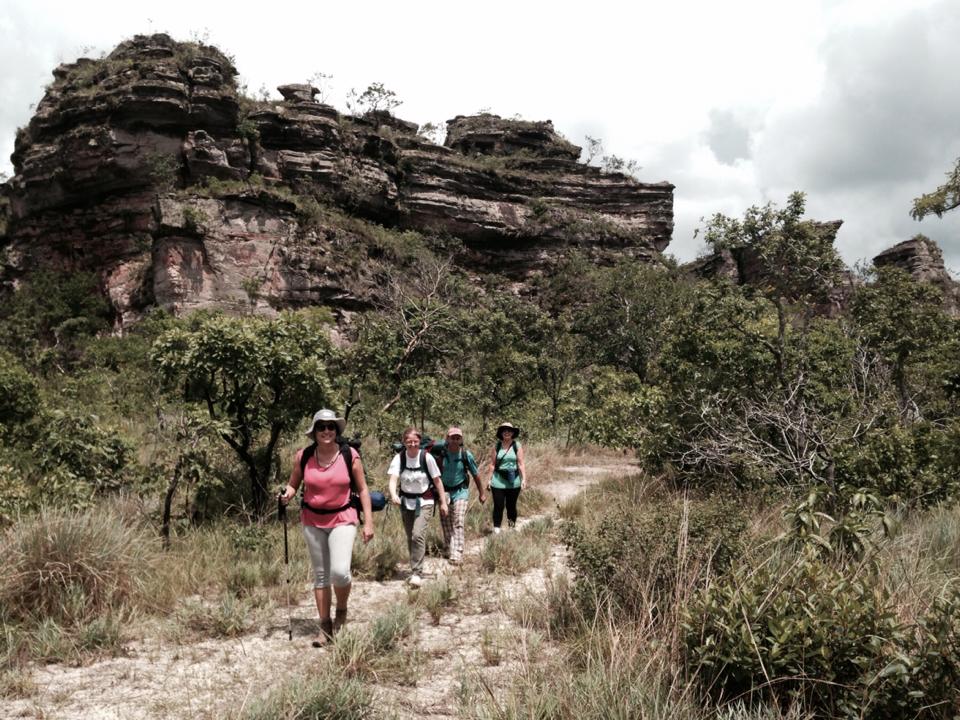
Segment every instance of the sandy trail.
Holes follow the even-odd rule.
[[[38,666],[32,675],[38,691],[30,698],[0,701],[0,717],[69,720],[116,720],[238,718],[250,701],[267,693],[274,685],[298,673],[309,673],[318,653],[330,651],[310,649],[309,642],[316,631],[316,613],[305,587],[291,609],[294,642],[287,642],[287,609],[278,607],[255,631],[235,639],[214,639],[181,644],[165,641],[144,627],[143,636],[129,643],[123,656],[101,660],[82,667]],[[479,567],[480,541],[469,542],[464,564],[456,569],[440,558],[427,558],[426,581],[448,574],[463,596],[434,626],[428,614],[421,610],[416,642],[426,661],[415,687],[387,683],[376,686],[378,712],[382,717],[407,717],[458,718],[463,684],[480,679],[493,689],[506,687],[519,666],[524,646],[530,639],[505,610],[525,596],[543,592],[547,578],[568,571],[565,547],[555,543],[545,565],[518,576],[487,575]],[[553,499],[543,514],[554,514],[558,506],[605,476],[637,472],[634,465],[615,463],[561,467],[550,482],[536,486]],[[367,624],[413,593],[400,579],[384,581],[355,581],[351,598],[351,623]],[[548,653],[553,649],[545,645],[538,651]],[[499,656],[499,663],[492,664],[491,656]],[[521,518],[521,526],[535,518]]]

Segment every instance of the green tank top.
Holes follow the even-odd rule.
[[[508,489],[519,488],[521,485],[521,477],[518,471],[518,461],[517,454],[521,443],[514,441],[511,446],[504,449],[497,442],[497,454],[496,454],[498,469],[493,475],[491,482],[491,487],[501,489]],[[502,471],[513,471],[514,479],[511,483],[508,477],[508,473]]]

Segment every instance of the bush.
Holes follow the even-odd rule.
[[[885,694],[882,671],[890,660],[890,648],[901,644],[904,634],[875,572],[865,570],[851,577],[826,563],[810,547],[784,567],[776,557],[757,569],[741,564],[731,575],[698,592],[686,610],[683,623],[687,670],[698,679],[703,690],[717,701],[740,698],[786,705],[797,702],[825,717],[862,717],[863,710]]]
[[[46,432],[33,443],[32,451],[37,460],[37,468],[40,474],[38,488],[48,503],[82,508],[89,505],[95,497],[120,488],[125,478],[124,473],[132,449],[114,433],[98,426],[94,416],[72,411],[54,410],[45,417],[43,422]]]
[[[12,355],[0,350],[0,426],[13,426],[26,422],[35,416],[40,406],[39,390],[37,382],[33,378]]]
[[[9,619],[26,621],[33,619],[48,618],[69,626],[79,626],[146,599],[144,585],[151,563],[155,541],[141,530],[124,525],[119,517],[101,509],[81,512],[46,511],[7,530],[0,542],[0,554],[4,559],[0,577],[0,605]]]
[[[587,612],[599,600],[607,600],[630,614],[646,614],[652,606],[664,607],[674,593],[680,571],[685,570],[697,577],[708,568],[716,573],[725,571],[742,550],[742,536],[745,526],[742,506],[732,500],[686,500],[674,497],[654,504],[635,502],[612,507],[594,530],[570,521],[562,526],[564,541],[572,552],[573,565],[577,572],[577,593]]]
[[[33,494],[24,479],[19,460],[14,453],[0,445],[0,528],[10,524],[20,512],[30,507]]]
[[[79,357],[82,343],[91,336],[109,329],[112,318],[110,305],[100,288],[98,279],[94,273],[80,272],[65,274],[38,272],[30,275],[29,279],[0,304],[0,336],[5,346],[31,365],[74,361]]]
[[[926,506],[956,498],[960,489],[960,452],[957,448],[960,437],[960,424],[955,421],[944,425],[925,423],[876,429],[857,445],[842,448],[838,458],[837,479],[857,487],[866,486],[873,487],[881,498],[894,502]]]

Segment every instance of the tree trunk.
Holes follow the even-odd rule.
[[[262,516],[266,513],[267,497],[267,472],[263,472],[253,464],[249,467],[249,472],[251,483],[251,497],[254,510],[258,516]],[[269,468],[269,457],[267,463],[267,471]]]
[[[168,486],[164,500],[163,512],[161,529],[162,543],[164,550],[169,549],[170,541],[169,542],[170,524],[173,498],[180,480],[180,463],[178,462]]]

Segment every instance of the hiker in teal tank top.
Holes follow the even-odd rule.
[[[526,486],[528,479],[525,468],[523,448],[517,440],[521,430],[508,422],[504,422],[497,429],[498,441],[492,450],[490,458],[491,472],[489,483],[494,499],[493,516],[493,532],[499,534],[504,508],[506,508],[509,526],[514,528],[517,518],[517,501],[521,489]]]
[[[477,486],[480,502],[485,503],[486,495],[473,454],[462,446],[463,434],[459,427],[450,427],[445,437],[444,449],[441,455],[441,477],[450,510],[447,515],[441,517],[441,522],[448,561],[455,566],[462,561],[465,542],[465,517],[468,505],[470,477],[472,476]]]

